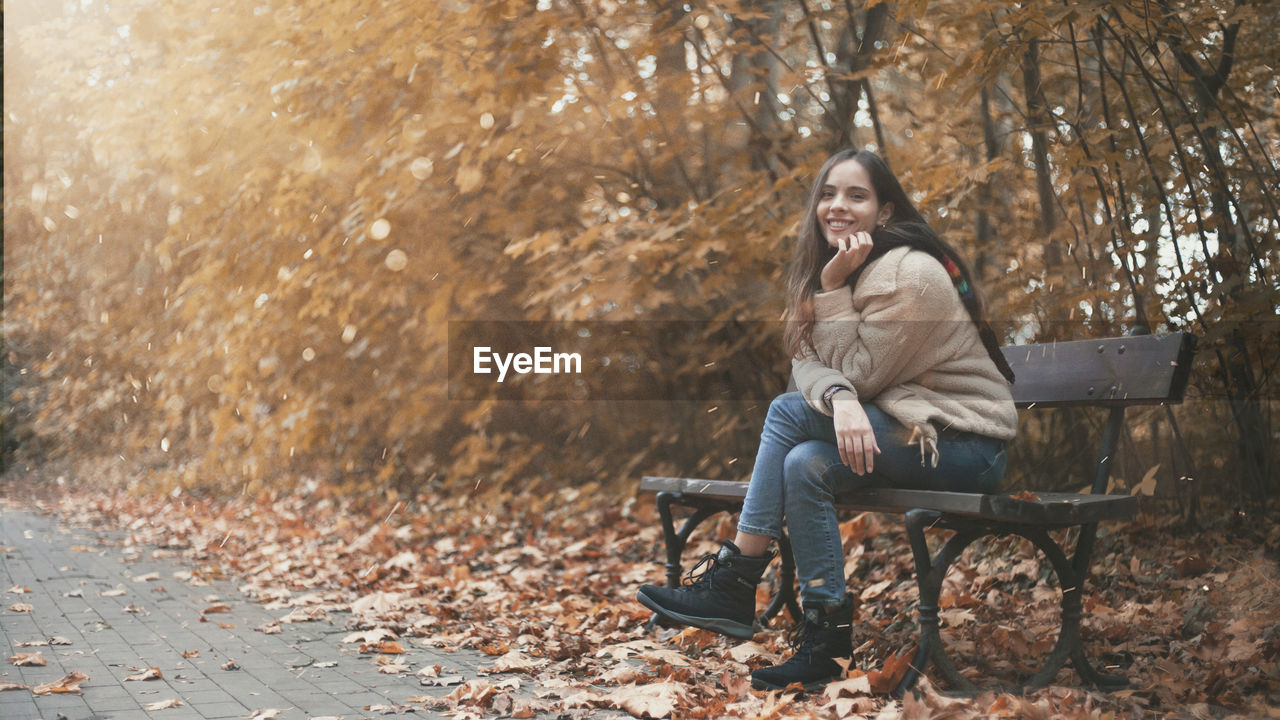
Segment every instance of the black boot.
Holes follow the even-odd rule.
[[[798,682],[807,690],[815,690],[840,677],[843,669],[834,659],[850,659],[852,655],[851,631],[853,612],[852,596],[847,596],[840,607],[805,606],[804,620],[796,628],[797,635],[791,640],[796,652],[788,661],[780,665],[760,669],[752,673],[752,684],[755,689],[780,690]]]
[[[685,578],[685,584],[675,588],[645,585],[636,592],[638,601],[665,618],[678,624],[701,628],[744,640],[754,637],[755,601],[755,588],[773,556],[772,551],[760,556],[744,556],[733,542],[723,541],[719,554],[706,554]]]

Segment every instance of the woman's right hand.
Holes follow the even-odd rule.
[[[863,264],[870,253],[873,246],[871,234],[864,231],[858,231],[849,236],[836,238],[837,251],[835,255],[824,267],[821,273],[820,280],[823,292],[830,292],[844,285],[849,276]]]
[[[872,472],[874,467],[874,456],[880,452],[870,421],[858,399],[848,392],[834,394],[831,400],[837,445],[842,461],[852,469],[854,473],[860,476]]]

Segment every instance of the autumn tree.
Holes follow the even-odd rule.
[[[1258,506],[1274,494],[1274,437],[1277,191],[1274,8],[1260,1],[1022,3],[753,1],[412,3],[345,0],[304,6],[270,1],[247,7],[160,2],[12,4],[5,29],[6,342],[20,457],[125,458],[131,476],[226,490],[310,477],[360,490],[409,489],[428,482],[512,487],[628,481],[643,469],[744,477],[767,399],[786,382],[779,328],[782,276],[808,181],[825,154],[842,145],[873,147],[888,159],[932,222],[978,266],[1005,342],[1187,329],[1202,337],[1191,404],[1142,417],[1125,445],[1130,484],[1155,464],[1188,512],[1195,496],[1179,478],[1232,478],[1219,486]],[[570,322],[651,323],[666,346],[660,373],[637,373],[589,401],[450,400],[449,325],[486,320],[522,320],[533,333]],[[1027,419],[1018,450],[1036,470],[1064,467],[1061,484],[1086,484],[1065,462],[1077,449],[1060,440],[1093,420]],[[715,361],[747,357],[732,400],[680,396],[716,378]],[[654,401],[635,400],[658,376],[670,379]]]

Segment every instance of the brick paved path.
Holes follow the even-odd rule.
[[[348,613],[332,613],[329,620],[284,624],[280,633],[267,635],[254,629],[288,614],[243,599],[231,580],[200,586],[184,581],[186,567],[174,558],[156,558],[150,547],[135,555],[126,555],[118,534],[63,527],[53,518],[38,515],[7,501],[0,501],[0,649],[6,658],[39,651],[48,665],[22,668],[5,659],[0,666],[0,684],[13,683],[31,687],[56,681],[75,670],[88,676],[79,693],[38,695],[25,688],[0,692],[0,720],[114,718],[156,718],[160,720],[251,718],[257,711],[276,709],[281,720],[339,716],[344,718],[381,717],[389,707],[405,706],[407,697],[447,694],[453,687],[423,687],[414,673],[380,674],[371,655],[359,655],[357,644],[342,644]],[[408,654],[399,656],[415,670],[439,664],[449,673],[478,678],[477,668],[486,658],[478,653],[448,653],[404,641]],[[162,671],[163,679],[130,681],[127,677],[153,667]],[[19,643],[56,638],[68,640],[69,645],[23,646]],[[200,616],[215,602],[231,606],[228,612]],[[148,711],[147,706],[171,700],[182,701],[178,707]],[[411,717],[439,717],[418,703]],[[232,659],[240,669],[222,669]],[[11,607],[30,604],[29,612]]]

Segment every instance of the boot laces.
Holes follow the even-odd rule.
[[[700,559],[684,576],[682,585],[692,587],[700,586],[710,582],[716,571],[720,567],[717,553],[706,553]]]
[[[802,618],[793,624],[788,632],[787,641],[794,652],[793,657],[790,662],[803,657],[805,663],[816,648],[820,635],[821,625],[810,621],[806,618]]]

